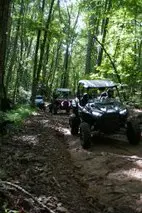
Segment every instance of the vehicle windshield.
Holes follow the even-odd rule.
[[[36,96],[36,99],[43,99],[43,97],[41,96]]]
[[[120,101],[121,100],[113,99],[107,99],[109,100],[105,99],[107,100],[104,99],[100,100],[96,98],[91,100],[89,100],[91,101],[87,103],[93,108],[94,106],[94,108],[102,106],[101,107],[105,106],[104,107],[108,106],[113,105],[121,106],[122,105]]]
[[[109,104],[107,105],[112,104],[118,102],[119,102],[119,98],[114,99],[114,98],[105,99],[95,98],[94,99],[90,99],[88,102],[88,103],[92,103],[99,104],[104,105],[102,104],[106,105]]]
[[[84,96],[83,95],[87,93],[89,98],[89,99],[93,99],[95,98],[99,99],[104,97],[105,99],[105,97],[114,98],[119,97],[118,90],[116,87],[105,87],[101,88],[94,88],[82,89],[84,90],[80,89],[80,98]]]
[[[72,92],[69,91],[57,91],[58,98],[69,98],[70,97],[70,93]]]

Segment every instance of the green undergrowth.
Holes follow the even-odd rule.
[[[0,121],[4,121],[7,120],[12,122],[16,125],[18,125],[22,123],[27,117],[31,115],[36,111],[35,109],[30,107],[30,106],[25,105],[21,105],[19,106],[18,106],[14,109],[7,112],[0,112]]]
[[[14,131],[15,132],[19,131],[19,127],[22,125],[23,121],[31,115],[33,115],[36,111],[36,109],[32,108],[29,106],[23,105],[19,105],[21,106],[17,106],[15,109],[5,112],[0,111],[0,138],[1,136],[1,135],[5,135],[10,133]],[[13,210],[9,209],[8,204],[9,201],[4,201],[4,203],[2,206],[1,199],[1,194],[0,197],[0,213],[28,213],[23,210]],[[7,178],[7,174],[4,169],[0,169],[0,179],[5,179]],[[4,121],[12,122],[12,126],[6,126],[6,131],[3,132],[2,130],[3,124]]]
[[[8,120],[12,121],[16,124],[18,124],[23,123],[21,122],[29,116],[32,115],[35,111],[36,110],[28,106],[20,105],[22,106],[17,107],[17,108],[6,113],[6,116]]]

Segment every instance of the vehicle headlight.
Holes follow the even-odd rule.
[[[118,111],[119,109],[118,105],[117,107],[116,105],[115,110]]]
[[[98,117],[102,116],[102,114],[98,112],[93,112],[91,113],[95,116],[99,116]]]
[[[120,111],[120,115],[124,115],[127,114],[127,109],[122,110]]]
[[[77,102],[74,100],[72,100],[72,103],[71,103],[73,107],[76,107],[77,106]]]

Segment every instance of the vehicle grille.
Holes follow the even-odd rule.
[[[100,124],[100,130],[105,133],[110,133],[114,132],[119,129],[120,125],[119,114],[117,113],[106,113],[108,114],[104,114],[101,119]]]

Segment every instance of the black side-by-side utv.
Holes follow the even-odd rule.
[[[80,80],[78,85],[77,98],[74,100],[72,102],[73,113],[69,116],[69,122],[71,130],[71,134],[74,135],[80,133],[81,144],[83,148],[89,148],[91,141],[91,135],[98,132],[106,134],[112,134],[117,132],[123,128],[126,130],[126,134],[130,144],[134,144],[135,145],[139,143],[141,138],[141,132],[140,127],[136,120],[130,118],[128,110],[125,106],[120,99],[119,92],[116,84],[109,80]]]

